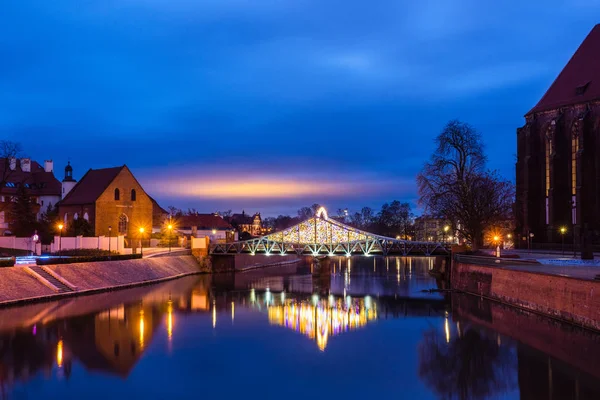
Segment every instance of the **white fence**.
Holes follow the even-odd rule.
[[[0,237],[0,248],[14,249],[25,250],[33,253],[37,255],[41,255],[41,243],[35,243],[32,237],[28,237],[22,238],[11,236],[4,237]],[[0,253],[2,252],[0,249]]]
[[[109,250],[118,252],[121,254],[131,254],[132,250],[131,248],[125,248],[124,241],[124,236],[108,237],[104,236],[94,237],[85,237],[81,236],[73,237],[65,237],[55,236],[50,248],[51,253],[56,253],[60,250],[79,249],[94,249]]]

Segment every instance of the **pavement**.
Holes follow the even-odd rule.
[[[588,280],[596,280],[595,278],[600,275],[600,259],[592,260],[582,260],[571,257],[562,257],[562,254],[557,254],[544,252],[523,254],[523,252],[518,250],[505,250],[500,254],[503,256],[519,253],[520,258],[500,258],[480,256],[459,256],[461,261],[474,264],[494,266],[521,271],[532,272]]]

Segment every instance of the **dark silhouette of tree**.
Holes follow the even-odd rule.
[[[399,200],[395,200],[390,203],[385,203],[382,207],[377,217],[378,223],[378,231],[377,233],[392,237],[395,237],[399,235],[405,237],[408,235],[409,227],[411,226],[413,217],[410,204],[408,203],[401,203]]]
[[[182,210],[178,208],[173,206],[169,206],[168,209],[169,210],[169,214],[173,217],[179,217],[183,216],[183,212]]]
[[[10,160],[14,158],[16,159],[21,153],[22,149],[20,143],[4,140],[0,140],[0,163],[3,165],[0,165],[0,190],[5,187],[7,182],[10,182],[9,178],[15,172],[10,169]],[[7,202],[0,202],[0,211],[7,211],[11,204]]]
[[[302,207],[302,208],[298,210],[297,215],[298,213],[298,218],[302,221],[313,217],[317,211],[317,210],[322,206],[316,203],[309,207]]]
[[[43,244],[49,244],[52,242],[53,238],[56,233],[56,227],[59,221],[58,212],[58,207],[49,203],[46,210],[41,214],[39,223],[38,224],[38,232],[40,240]]]
[[[20,237],[27,237],[32,236],[37,228],[36,214],[32,200],[25,187],[24,184],[19,184],[14,201],[8,209],[8,217],[10,229],[13,235]]]
[[[477,329],[467,329],[463,335],[454,337],[448,344],[438,330],[431,330],[424,333],[424,340],[419,346],[419,377],[443,399],[474,400],[487,399],[514,389],[517,384],[515,369],[517,361],[514,353],[507,346],[499,346],[496,339],[484,336]]]
[[[420,198],[420,202],[431,215],[449,220],[455,230],[477,250],[483,244],[483,232],[486,227],[509,218],[514,200],[514,186],[494,172],[486,170],[486,159],[481,135],[469,125],[456,120],[449,122],[436,139],[436,149],[417,177]]]
[[[66,236],[81,236],[90,237],[94,236],[94,232],[90,223],[86,220],[80,217],[67,226]]]

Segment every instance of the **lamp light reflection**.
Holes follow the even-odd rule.
[[[64,340],[60,339],[57,344],[57,354],[56,352],[57,366],[60,368],[62,368],[63,362],[63,341]]]
[[[448,318],[446,316],[445,321],[445,326],[446,342],[449,343],[450,341],[450,331]]]

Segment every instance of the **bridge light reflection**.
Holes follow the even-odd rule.
[[[365,301],[348,297],[346,305],[343,305],[341,299],[332,301],[321,300],[314,304],[303,301],[289,300],[283,304],[270,307],[268,311],[268,317],[271,324],[282,326],[297,331],[315,341],[319,350],[324,351],[328,343],[329,337],[335,336],[347,331],[357,329],[364,326],[377,318],[377,307],[373,303],[373,310],[367,309]]]

